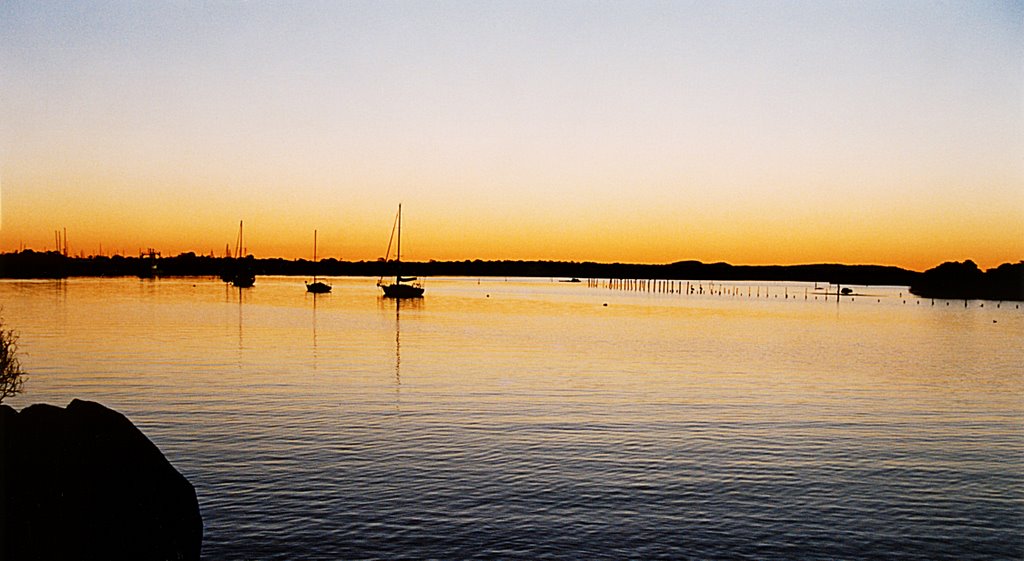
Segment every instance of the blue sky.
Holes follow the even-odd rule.
[[[538,258],[665,262],[691,258],[741,263],[826,261],[891,263],[920,268],[945,260],[970,258],[992,265],[1024,255],[1024,4],[1011,2],[218,2],[204,3],[6,2],[0,8],[0,182],[3,208],[0,250],[51,243],[54,228],[69,226],[84,251],[157,245],[171,251],[222,249],[242,218],[251,226],[253,249],[265,255],[304,255],[311,228],[320,227],[323,255],[369,259],[380,252],[396,203],[406,202],[410,258]]]

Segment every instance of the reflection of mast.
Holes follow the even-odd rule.
[[[396,400],[396,410],[399,409],[400,401],[401,378],[400,373],[401,358],[400,351],[400,317],[401,299],[395,299],[396,308],[395,323],[395,354],[396,358],[395,362]]]
[[[313,292],[312,322],[312,334],[313,366],[313,370],[317,371],[317,293]]]
[[[391,311],[393,309],[388,305],[394,302],[394,351],[395,355],[394,370],[394,377],[396,400],[396,411],[400,406],[400,392],[402,383],[401,374],[402,363],[401,348],[401,312],[403,308],[414,311],[423,307],[423,299],[419,298],[405,299],[390,299],[386,297],[379,297],[378,302],[382,313]]]
[[[242,363],[244,347],[243,328],[243,297],[244,293],[242,288],[237,288],[238,296],[238,366],[241,371],[242,367]],[[228,288],[230,296],[230,287],[229,290]]]
[[[239,296],[238,300],[239,306],[239,347],[240,353],[244,347],[243,346],[243,309],[242,292],[239,288]]]

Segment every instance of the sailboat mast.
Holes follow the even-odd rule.
[[[318,282],[317,281],[316,268],[317,270],[317,231],[315,228],[314,233],[314,283]]]
[[[241,258],[243,238],[243,221],[240,220],[239,234],[236,240],[235,257],[237,258]]]
[[[396,271],[397,275],[396,282],[401,283],[401,267],[400,265],[401,261],[400,257],[401,253],[401,202],[398,209],[398,237],[396,253]]]

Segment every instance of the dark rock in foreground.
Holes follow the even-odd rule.
[[[0,560],[199,560],[203,528],[195,491],[191,484],[170,464],[155,445],[124,416],[97,403],[74,400],[65,408],[36,404],[17,412],[6,404],[0,408]]]

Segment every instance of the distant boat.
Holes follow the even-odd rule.
[[[424,293],[424,289],[417,281],[416,277],[401,277],[401,261],[400,257],[401,237],[401,204],[399,204],[396,220],[397,231],[398,233],[396,255],[396,277],[395,282],[386,285],[383,280],[383,276],[379,279],[377,285],[382,288],[385,297],[390,298],[418,298],[422,297]],[[394,240],[395,233],[395,229],[393,226],[392,238],[389,242],[388,249],[384,259],[385,264],[390,253],[391,244]]]
[[[308,292],[316,294],[328,293],[332,290],[331,286],[323,282],[317,281],[316,270],[318,265],[317,258],[317,231],[314,229],[314,277],[312,283],[307,282],[306,287]]]
[[[255,282],[255,275],[247,265],[242,262],[242,253],[244,252],[243,235],[243,222],[240,221],[239,233],[236,243],[236,252],[234,268],[230,273],[229,278],[232,285],[239,288],[248,288],[253,286]]]
[[[143,263],[143,267],[138,274],[139,278],[146,279],[152,279],[162,274],[158,267],[158,260],[160,256],[160,252],[155,251],[152,247],[145,252],[140,251],[140,262]]]
[[[573,278],[560,280],[559,282],[568,283],[579,283],[582,281],[578,278],[574,277]]]
[[[238,288],[249,288],[253,286],[255,282],[255,274],[247,271],[242,271],[235,274],[232,279],[231,284]]]

